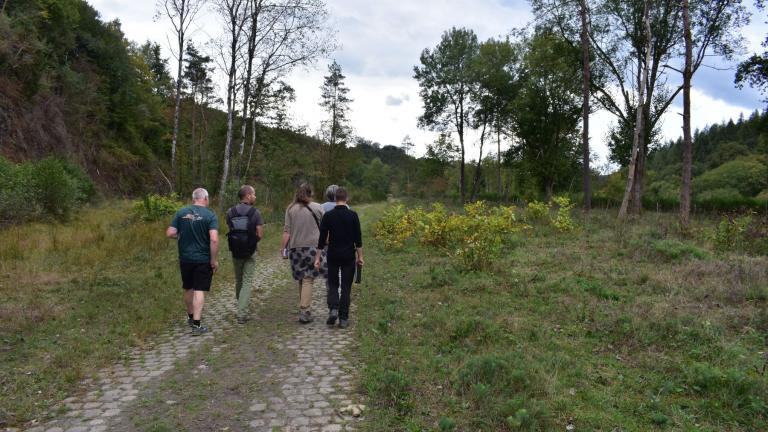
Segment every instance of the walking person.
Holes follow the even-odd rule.
[[[325,214],[334,208],[336,204],[335,193],[338,187],[337,185],[333,184],[327,187],[325,192],[326,200],[322,205]]]
[[[320,234],[317,249],[324,250],[327,246],[328,288],[327,299],[329,314],[326,324],[333,326],[338,318],[340,328],[347,328],[348,324],[351,299],[351,288],[355,272],[356,265],[364,265],[361,230],[358,215],[347,206],[348,195],[345,188],[340,187],[335,190],[336,206],[324,215],[320,225]],[[315,267],[319,268],[321,264],[319,256],[315,259]]]
[[[299,322],[305,324],[314,321],[311,313],[312,291],[314,279],[326,274],[327,267],[323,265],[314,266],[315,257],[321,257],[321,252],[316,249],[320,233],[320,221],[323,216],[323,210],[320,204],[312,201],[312,187],[308,184],[304,183],[297,188],[294,200],[286,209],[284,230],[281,244],[282,256],[289,259],[293,278],[298,282],[300,300],[299,304],[300,314]],[[325,263],[325,259],[320,259],[321,264]]]
[[[205,299],[205,293],[210,290],[213,275],[218,267],[217,259],[218,249],[218,221],[214,212],[207,208],[209,204],[209,196],[207,191],[201,187],[192,192],[192,204],[184,207],[177,212],[165,233],[168,238],[177,239],[179,262],[185,303],[188,316],[188,323],[192,328],[192,335],[200,335],[206,333],[209,329],[201,324],[201,316]]]
[[[251,294],[255,280],[256,253],[258,242],[263,236],[263,221],[259,210],[253,206],[256,199],[254,187],[248,185],[243,185],[238,192],[240,203],[227,210],[226,220],[229,230],[227,234],[229,248],[232,254],[236,281],[235,288],[237,307],[237,323],[244,324],[247,320]]]

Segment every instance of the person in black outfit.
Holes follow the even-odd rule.
[[[336,206],[331,210],[325,213],[320,224],[320,235],[317,249],[321,250],[327,247],[328,279],[328,290],[327,299],[329,310],[328,325],[334,325],[338,317],[340,329],[348,327],[351,288],[355,271],[356,265],[362,266],[364,262],[363,257],[361,231],[358,214],[348,208],[347,203],[348,196],[345,188],[339,187],[336,191]],[[317,268],[320,264],[319,254],[314,263]]]

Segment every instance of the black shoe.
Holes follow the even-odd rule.
[[[335,324],[338,317],[338,310],[334,309],[330,309],[329,315],[326,322],[327,325],[332,326]]]
[[[241,325],[245,324],[248,320],[248,318],[244,317],[237,317],[236,322]]]
[[[348,328],[349,324],[349,321],[345,319],[340,319],[339,322],[339,328],[344,329]]]
[[[188,318],[187,322],[188,326],[193,327],[194,325],[193,319],[192,318]]]
[[[192,329],[192,335],[195,336],[203,335],[209,331],[208,327],[206,327],[201,325],[199,326],[193,326]]]
[[[311,316],[311,312],[309,311],[302,311],[299,318],[299,323],[303,324],[307,324],[313,322],[314,318]]]

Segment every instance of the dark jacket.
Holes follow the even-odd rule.
[[[324,214],[320,224],[320,236],[318,244],[318,249],[322,249],[328,246],[328,251],[327,256],[330,263],[347,263],[355,260],[355,249],[362,247],[362,243],[360,223],[357,213],[344,206],[337,205],[334,209]]]

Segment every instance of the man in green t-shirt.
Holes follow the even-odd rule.
[[[213,273],[217,271],[218,235],[218,222],[215,213],[208,209],[209,199],[208,192],[202,188],[193,190],[192,197],[193,203],[179,210],[175,215],[170,225],[166,231],[166,236],[177,240],[182,284],[188,316],[188,323],[192,328],[192,335],[200,335],[206,333],[209,329],[201,324],[201,315],[204,303],[205,292],[210,290]]]

